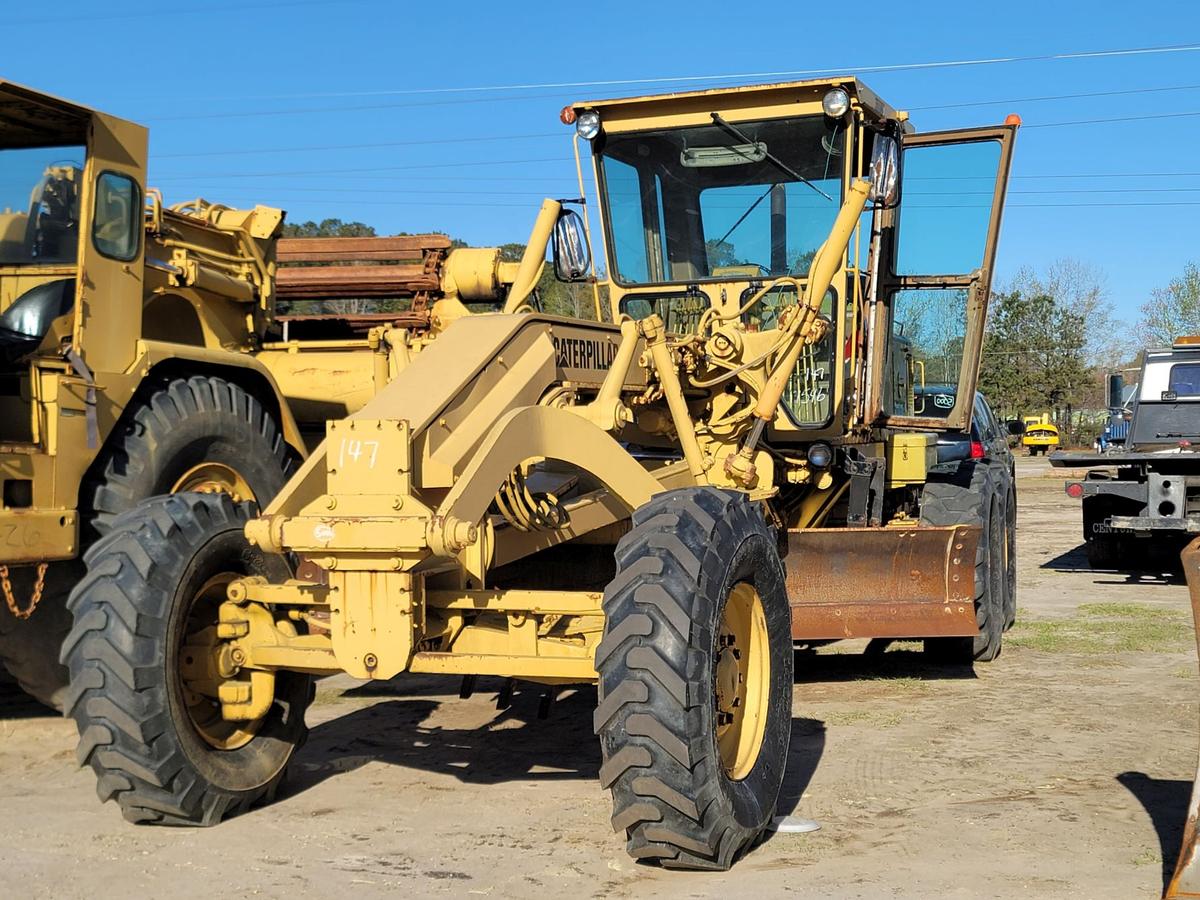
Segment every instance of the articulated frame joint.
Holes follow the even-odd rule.
[[[452,517],[436,517],[429,522],[427,529],[427,543],[433,555],[447,558],[455,556],[463,550],[477,542],[479,538],[479,528],[477,524]]]

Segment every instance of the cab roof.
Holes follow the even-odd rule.
[[[667,106],[674,104],[690,106],[701,100],[716,103],[723,107],[746,105],[759,106],[813,100],[834,87],[842,87],[866,109],[877,118],[907,120],[907,115],[892,108],[855,76],[837,76],[826,78],[714,88],[580,102],[570,104],[576,113],[588,109],[620,114],[624,112],[643,115],[648,111],[643,107],[652,104]]]
[[[90,125],[96,121],[106,122],[109,129],[128,134],[131,127],[145,132],[144,127],[92,108],[0,78],[0,148],[15,148],[81,145],[88,143]]]
[[[41,146],[52,146],[58,144],[83,144],[87,138],[87,127],[94,112],[88,108],[0,78],[0,145],[10,148]]]

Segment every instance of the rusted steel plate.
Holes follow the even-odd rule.
[[[1200,861],[1197,857],[1197,821],[1200,816],[1200,765],[1198,765],[1181,846],[1174,873],[1164,896],[1168,898],[1200,897]],[[1198,647],[1200,651],[1200,539],[1195,539],[1180,554],[1189,590]]]
[[[277,295],[285,299],[381,296],[403,296],[420,291],[435,291],[441,287],[436,273],[429,273],[420,265],[374,265],[370,266],[322,266],[281,268],[277,271],[276,284]]]
[[[437,234],[387,237],[337,238],[284,238],[277,241],[276,258],[279,263],[369,260],[399,260],[420,259],[426,251],[449,249],[451,244],[449,237]]]
[[[973,526],[806,529],[789,532],[785,565],[794,639],[801,640],[887,637],[908,638],[975,635],[977,629],[974,608],[974,559],[981,529]]]

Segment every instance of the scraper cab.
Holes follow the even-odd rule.
[[[934,655],[968,663],[995,655],[1011,599],[1009,505],[1000,485],[971,467],[934,477],[936,430],[969,428],[990,277],[1015,125],[923,135],[853,78],[576,104],[561,113],[591,157],[599,196],[598,224],[569,211],[541,219],[560,279],[590,281],[591,235],[603,236],[610,323],[547,316],[511,296],[502,313],[462,316],[393,366],[388,383],[356,414],[327,424],[326,439],[260,514],[221,495],[183,495],[151,501],[126,516],[89,554],[89,574],[70,601],[84,639],[68,648],[84,754],[129,820],[210,824],[271,794],[303,732],[310,677],[335,672],[384,680],[404,671],[513,678],[545,684],[598,683],[594,725],[604,756],[600,774],[631,855],[677,868],[728,868],[769,826],[784,774],[790,729],[793,644],[851,637],[923,639]],[[923,380],[954,387],[952,405],[932,418],[914,404]],[[962,177],[993,186],[991,202],[958,197]]]

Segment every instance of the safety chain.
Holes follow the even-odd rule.
[[[12,615],[19,620],[26,620],[32,616],[41,600],[45,583],[45,577],[48,565],[45,561],[37,565],[37,575],[29,605],[23,610],[16,601],[9,575],[9,566],[0,564],[0,588],[2,588],[7,606]]]

